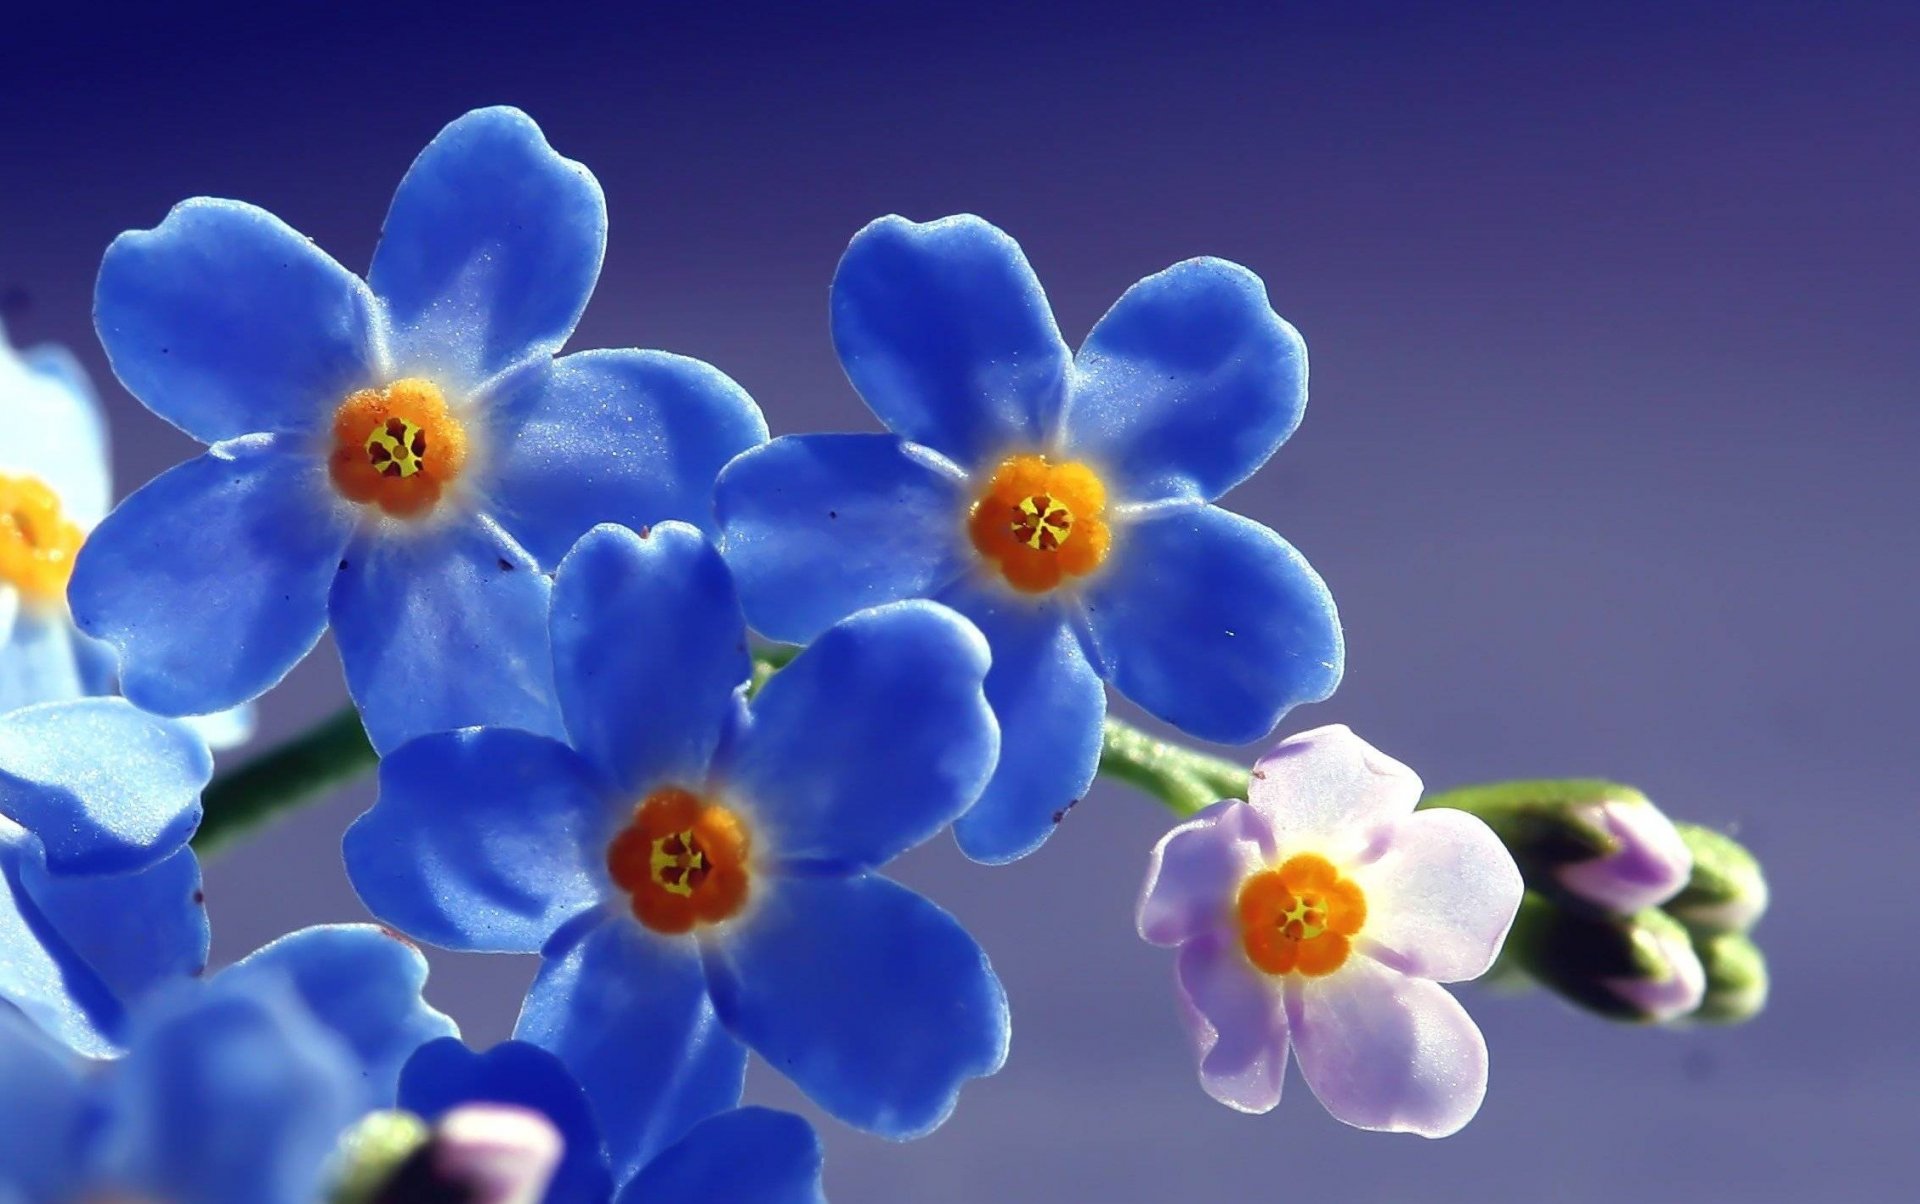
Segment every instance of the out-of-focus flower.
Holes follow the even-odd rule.
[[[570,742],[497,727],[438,734],[402,746],[381,763],[379,801],[346,835],[348,874],[373,913],[423,940],[458,949],[544,953],[545,963],[524,1006],[516,1034],[558,1053],[587,1090],[620,1166],[647,1163],[675,1132],[738,1101],[746,1043],[847,1124],[898,1138],[923,1134],[946,1118],[964,1081],[998,1069],[1008,1041],[1005,996],[981,949],[949,914],[875,871],[948,825],[974,798],[993,766],[998,736],[982,692],[988,652],[977,631],[951,610],[920,600],[874,608],[830,628],[743,706],[751,669],[746,630],[726,564],[695,528],[669,522],[641,535],[610,525],[589,533],[559,567],[551,621],[557,685]]]
[[[239,202],[201,198],[179,204],[156,229],[122,234],[106,252],[96,292],[96,324],[116,374],[151,410],[212,447],[141,488],[108,516],[80,553],[69,594],[78,625],[118,649],[126,696],[161,714],[208,712],[262,694],[306,654],[331,621],[350,687],[375,745],[386,750],[415,734],[488,721],[557,734],[545,629],[550,570],[578,536],[598,521],[705,520],[718,467],[766,435],[758,410],[739,387],[705,363],[650,351],[593,351],[553,358],[576,324],[600,271],[607,222],[601,189],[584,167],[556,155],[524,113],[493,107],[458,118],[426,147],[398,188],[365,284],[271,214]]]
[[[1271,310],[1262,282],[1244,268],[1218,259],[1190,259],[1135,284],[1072,355],[1062,340],[1039,282],[1015,241],[979,218],[964,215],[926,224],[884,217],[855,236],[832,283],[833,337],[852,384],[892,434],[788,436],[740,457],[721,475],[716,505],[749,620],[768,637],[803,644],[846,615],[877,603],[923,596],[951,605],[977,623],[994,650],[987,691],[1004,735],[1000,767],[981,800],[954,828],[963,851],[980,861],[1005,862],[1036,849],[1095,776],[1108,683],[1153,714],[1202,739],[1238,743],[1265,737],[1290,706],[1327,697],[1340,680],[1344,649],[1333,602],[1323,582],[1296,551],[1267,528],[1210,504],[1258,469],[1299,424],[1306,401],[1306,351],[1297,333]]]
[[[1569,808],[1569,819],[1603,832],[1611,846],[1609,852],[1559,865],[1553,870],[1562,889],[1598,908],[1620,914],[1632,913],[1664,903],[1687,884],[1694,858],[1670,819],[1637,791],[1626,791],[1620,797],[1584,803]]]
[[[477,1197],[486,1204],[516,1204],[524,1198],[501,1193],[524,1181],[533,1142],[501,1141],[499,1117],[468,1136],[457,1121],[482,1109],[538,1118],[559,1138],[558,1166],[546,1191],[524,1199],[556,1204],[710,1204],[817,1204],[825,1199],[820,1186],[822,1151],[811,1127],[797,1117],[760,1108],[730,1109],[696,1124],[656,1156],[636,1167],[618,1167],[611,1163],[587,1095],[557,1057],[538,1046],[511,1040],[480,1054],[449,1038],[421,1047],[401,1078],[400,1106],[437,1122],[434,1137],[405,1175],[432,1175],[439,1182],[473,1183],[474,1160],[511,1167],[494,1192]],[[507,1157],[495,1163],[493,1151],[503,1150]]]
[[[1310,1087],[1335,1117],[1356,1127],[1444,1136],[1460,1129],[1479,1109],[1487,1084],[1487,1050],[1480,1031],[1442,984],[1484,974],[1500,950],[1524,890],[1512,857],[1483,821],[1455,809],[1414,810],[1423,788],[1411,770],[1378,752],[1344,727],[1333,725],[1288,739],[1255,765],[1248,802],[1223,801],[1173,830],[1156,847],[1137,915],[1140,935],[1152,944],[1178,948],[1177,977],[1183,1010],[1198,1050],[1202,1085],[1216,1100],[1243,1111],[1266,1112],[1278,1103],[1290,1046]]]
[[[1636,1023],[1665,1023],[1686,1017],[1701,1006],[1707,978],[1684,925],[1655,907],[1627,916],[1600,913],[1529,892],[1506,948],[1513,965],[1573,1003],[1608,1018]]]
[[[112,650],[74,629],[65,595],[77,551],[111,502],[106,428],[92,386],[76,360],[63,347],[37,346],[16,353],[0,327],[0,713],[27,705],[112,693],[115,674]],[[252,730],[251,706],[186,720],[214,748],[243,743]]]
[[[422,1014],[416,974],[358,956],[349,964],[339,956],[354,929],[298,932],[208,982],[179,981],[141,1001],[127,1022],[123,1056],[93,1065],[12,1010],[0,1008],[0,1197],[23,1204],[69,1204],[77,1200],[162,1200],[186,1204],[310,1204],[323,1196],[329,1164],[342,1131],[371,1106],[391,1106],[399,1065],[423,1039],[449,1031],[443,1020],[425,1035],[412,1021]],[[372,940],[399,948],[390,938],[361,929]]]

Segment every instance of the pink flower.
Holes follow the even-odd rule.
[[[1522,897],[1522,880],[1510,854],[1482,820],[1456,810],[1413,811],[1423,789],[1415,773],[1369,746],[1342,725],[1291,737],[1254,767],[1250,802],[1222,801],[1170,832],[1155,848],[1137,916],[1142,939],[1177,950],[1178,993],[1199,1054],[1201,1085],[1217,1100],[1241,1111],[1265,1113],[1278,1103],[1290,1047],[1310,1088],[1335,1117],[1355,1127],[1443,1136],[1459,1130],[1477,1111],[1487,1087],[1487,1049],[1477,1026],[1440,983],[1471,979],[1486,971],[1501,947]]]

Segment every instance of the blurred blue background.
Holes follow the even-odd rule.
[[[1332,584],[1348,629],[1350,672],[1337,698],[1289,716],[1284,731],[1344,721],[1440,786],[1505,776],[1607,774],[1640,784],[1676,813],[1732,828],[1767,860],[1776,904],[1760,931],[1776,977],[1772,1009],[1744,1029],[1648,1032],[1608,1027],[1550,1001],[1464,989],[1493,1049],[1492,1092],[1474,1125],[1444,1143],[1344,1130],[1294,1080],[1275,1114],[1249,1119],[1200,1093],[1170,992],[1171,960],[1131,934],[1131,908],[1149,846],[1170,821],[1145,799],[1102,785],[1039,856],[997,871],[966,864],[944,838],[906,861],[903,875],[964,918],[992,953],[1015,1005],[1013,1057],[933,1138],[899,1147],[826,1124],[830,1188],[840,1201],[1460,1200],[1655,1201],[1909,1198],[1917,1164],[1915,683],[1920,349],[1920,8],[1902,4],[1387,4],[909,5],[350,6],[78,6],[8,17],[0,87],[0,309],[18,342],[68,342],[102,378],[126,488],[194,450],[107,379],[88,321],[92,277],[107,240],[197,193],[263,204],[361,271],[394,183],[439,126],[476,104],[519,104],[606,186],[613,233],[602,284],[573,345],[662,347],[717,363],[763,403],[775,432],[875,426],[841,377],[826,335],[826,287],[845,240],[873,216],[981,212],[1023,241],[1074,343],[1128,283],[1203,252],[1249,264],[1310,343],[1315,381],[1306,423],[1265,472],[1228,500],[1295,541]],[[363,789],[287,822],[208,868],[218,959],[229,960],[293,926],[363,916],[339,868],[337,834],[369,799]],[[505,1036],[532,965],[524,959],[437,956],[431,993],[481,1044]],[[338,666],[323,654],[265,703],[268,734],[288,733],[339,702]],[[795,1092],[756,1072],[752,1094],[791,1107]]]

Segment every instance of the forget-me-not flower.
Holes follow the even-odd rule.
[[[883,217],[855,236],[832,283],[832,335],[851,382],[891,433],[783,437],[734,461],[718,482],[718,513],[749,621],[770,638],[803,643],[857,608],[908,597],[931,597],[962,611],[982,629],[994,651],[987,692],[1004,733],[1000,767],[978,805],[955,826],[962,849],[980,861],[1006,861],[1034,850],[1091,783],[1099,756],[1106,681],[1153,714],[1202,739],[1240,743],[1265,736],[1290,706],[1327,697],[1341,678],[1344,645],[1327,588],[1297,552],[1267,528],[1211,504],[1259,468],[1300,422],[1306,400],[1306,353],[1298,334],[1271,310],[1262,283],[1246,269],[1218,259],[1191,259],[1135,284],[1094,328],[1076,356],[1066,349],[1038,280],[1014,240],[981,219],[962,215],[927,224]]]
[[[1182,1008],[1199,1055],[1201,1084],[1212,1097],[1243,1112],[1267,1112],[1278,1103],[1290,1046],[1310,1087],[1333,1116],[1355,1127],[1445,1136],[1461,1128],[1480,1107],[1487,1083],[1487,1047],[1475,1023],[1440,983],[1476,978],[1489,968],[1513,922],[1524,888],[1515,860],[1483,820],[1466,812],[1441,808],[1414,811],[1423,787],[1413,772],[1337,725],[1288,738],[1254,766],[1249,801],[1221,801],[1173,830],[1157,844],[1138,911],[1139,934],[1153,944],[1178,948],[1177,978]]]
[[[399,1106],[432,1121],[462,1107],[486,1104],[523,1108],[546,1118],[563,1137],[563,1155],[542,1202],[548,1204],[822,1204],[820,1143],[810,1127],[798,1117],[762,1108],[729,1109],[697,1123],[656,1156],[637,1166],[609,1153],[586,1093],[556,1056],[537,1046],[514,1039],[480,1054],[453,1038],[423,1045],[407,1064],[400,1081]]]
[[[607,214],[599,185],[583,166],[557,156],[524,113],[493,107],[458,118],[427,146],[398,187],[365,283],[268,212],[239,202],[201,198],[179,204],[155,230],[125,233],[106,251],[96,291],[96,324],[116,374],[147,407],[211,448],[150,482],[111,513],[81,551],[69,594],[77,623],[118,650],[126,696],[162,714],[205,713],[263,693],[307,653],[330,622],[370,738],[384,750],[415,734],[483,722],[557,732],[544,632],[550,569],[593,523],[705,517],[714,473],[735,453],[765,438],[765,425],[745,392],[709,365],[664,353],[624,350],[554,355],[573,330],[601,269]]]
[[[924,1134],[946,1118],[965,1080],[996,1071],[1006,1054],[1006,998],[980,947],[948,913],[875,871],[948,825],[974,799],[993,766],[998,734],[981,690],[989,655],[977,631],[951,610],[919,600],[872,609],[832,626],[743,706],[752,661],[738,599],[722,556],[694,527],[668,522],[644,534],[604,525],[583,538],[557,571],[551,636],[568,742],[500,727],[437,734],[409,743],[382,760],[378,803],[348,831],[344,849],[352,882],[374,914],[417,937],[450,948],[544,953],[545,963],[524,1005],[516,1034],[558,1053],[588,1092],[610,1144],[638,1165],[691,1123],[737,1102],[746,1043],[842,1121],[897,1138]]]

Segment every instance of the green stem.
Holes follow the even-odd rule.
[[[353,706],[347,706],[295,738],[231,770],[219,774],[203,794],[204,819],[191,844],[202,855],[211,854],[278,815],[373,767],[378,760]]]
[[[1226,798],[1246,798],[1249,782],[1249,770],[1227,760],[1158,739],[1122,721],[1110,718],[1105,721],[1099,773],[1141,789],[1184,817]]]

